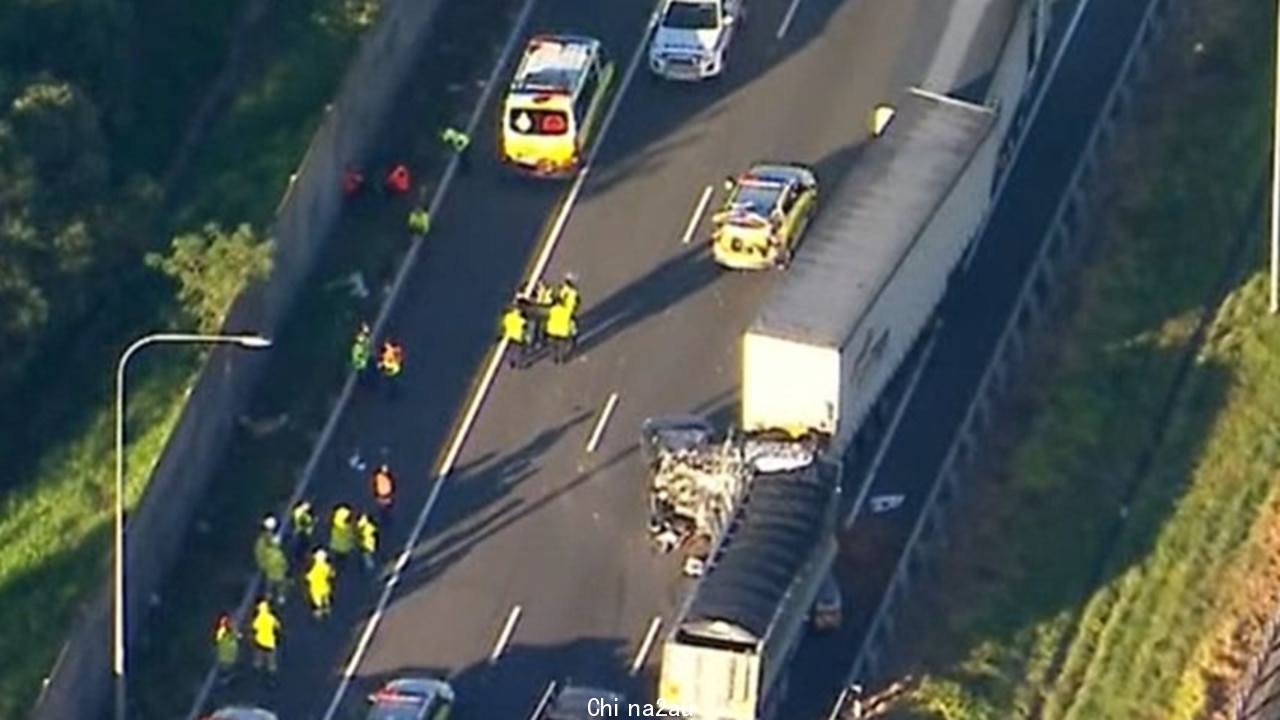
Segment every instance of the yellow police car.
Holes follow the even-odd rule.
[[[614,65],[606,59],[600,42],[592,38],[575,35],[538,35],[528,42],[504,99],[501,113],[498,145],[501,160],[522,173],[536,177],[561,178],[574,175],[580,168],[600,123],[614,71]]]
[[[759,163],[737,177],[725,180],[728,194],[722,207],[712,218],[711,246],[714,260],[724,267],[741,270],[758,270],[788,265],[817,209],[818,182],[812,170],[803,165],[791,163]]]

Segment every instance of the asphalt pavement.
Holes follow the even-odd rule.
[[[854,160],[868,110],[916,82],[944,91],[980,77],[993,60],[1013,1],[901,0],[889,3],[848,0],[801,0],[783,38],[778,34],[791,2],[756,0],[733,50],[726,78],[694,86],[660,83],[641,69],[627,90],[548,266],[548,280],[575,272],[584,298],[579,351],[571,363],[558,367],[546,360],[520,372],[501,369],[465,439],[457,464],[433,496],[437,465],[493,344],[499,312],[534,257],[567,186],[515,178],[494,162],[493,133],[477,132],[472,171],[455,182],[389,324],[389,332],[407,345],[406,372],[395,397],[362,387],[342,418],[318,471],[313,498],[322,510],[341,500],[367,501],[369,471],[352,468],[353,456],[369,466],[386,460],[401,479],[394,524],[382,538],[388,555],[398,551],[428,496],[435,498],[420,542],[358,665],[339,717],[358,717],[363,695],[392,676],[448,674],[460,694],[459,718],[526,718],[548,681],[567,678],[624,689],[638,700],[650,700],[659,646],[655,642],[639,676],[627,672],[655,616],[669,623],[683,588],[674,559],[651,555],[644,532],[646,475],[635,444],[644,417],[696,411],[731,424],[737,407],[738,340],[773,276],[722,272],[708,260],[702,226],[688,245],[680,242],[702,190],[761,158],[813,163],[822,182],[835,184]],[[231,688],[237,699],[254,699],[291,720],[322,717],[377,597],[376,579],[353,567],[342,570],[334,616],[320,626],[310,622],[296,598],[286,610],[281,676],[274,690],[244,684]],[[607,14],[587,0],[541,0],[527,31],[580,31],[601,38],[625,74],[653,6],[645,0],[616,0]],[[613,392],[619,397],[594,453],[585,451],[604,405]],[[481,127],[497,124],[491,107]]]
[[[846,627],[839,636],[809,639],[793,667],[791,700],[783,715],[798,720],[825,720],[865,635],[871,619],[975,389],[1086,142],[1092,121],[1096,118],[1136,32],[1147,3],[1090,0],[1074,36],[995,207],[970,268],[944,301],[943,323],[935,338],[935,346],[902,414],[899,430],[892,436],[869,496],[901,494],[906,500],[894,511],[878,515],[864,513],[844,536],[837,571],[849,603]]]

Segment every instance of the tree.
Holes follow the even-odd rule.
[[[179,299],[184,309],[202,332],[218,332],[235,299],[249,283],[267,278],[272,270],[273,246],[271,242],[259,239],[249,224],[242,224],[229,233],[216,223],[209,223],[200,231],[174,237],[168,256],[150,252],[146,257],[146,263],[166,275],[177,284]]]
[[[23,150],[32,160],[43,187],[44,205],[49,206],[48,199],[57,198],[56,208],[79,207],[101,198],[110,172],[98,111],[90,98],[73,84],[45,75],[25,86],[11,103],[8,119]]]
[[[8,381],[19,371],[34,350],[34,346],[48,320],[49,307],[43,293],[32,281],[24,268],[8,258],[0,255],[0,347],[5,348],[5,352],[0,354],[0,381]]]

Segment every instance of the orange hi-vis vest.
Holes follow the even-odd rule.
[[[392,342],[388,342],[383,345],[381,354],[379,358],[379,367],[384,374],[388,376],[396,376],[401,373],[403,365],[403,349],[398,345]]]
[[[379,506],[388,507],[392,504],[394,496],[394,478],[390,471],[385,468],[381,468],[374,473],[372,480],[372,488],[375,501]]]

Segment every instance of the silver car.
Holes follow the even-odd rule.
[[[742,19],[741,0],[667,0],[663,8],[649,47],[649,67],[656,75],[673,80],[700,80],[720,75],[724,71],[729,46]]]
[[[372,705],[366,720],[446,720],[449,716],[455,701],[454,691],[446,681],[433,678],[419,677],[392,680],[370,695],[369,700]]]

